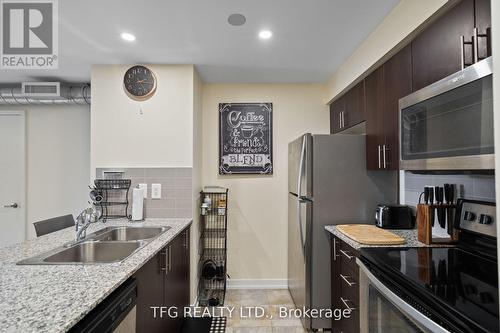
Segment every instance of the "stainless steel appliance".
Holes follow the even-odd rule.
[[[365,169],[365,137],[360,135],[317,135],[305,134],[289,144],[288,233],[288,286],[296,306],[300,308],[315,309],[331,309],[329,237],[324,228],[327,225],[350,223],[366,223],[373,219],[373,208],[380,202],[389,202],[396,199],[397,174],[393,172],[370,172]],[[302,319],[304,327],[311,329],[331,328],[331,319],[323,318],[314,319],[305,317]]]
[[[125,282],[73,327],[68,331],[71,333],[100,333],[104,332],[115,333],[136,333],[136,311],[137,289],[137,282],[134,278],[130,278]]]
[[[415,219],[412,212],[410,207],[405,205],[394,205],[378,204],[375,214],[375,223],[377,227],[388,229],[413,229],[415,225]]]
[[[461,229],[457,247],[385,248],[367,248],[361,250],[361,255],[357,260],[360,270],[360,333],[398,333],[402,332],[449,333],[484,333],[499,332],[499,306],[498,273],[496,250],[496,226],[495,203],[460,199],[454,227]]]
[[[494,169],[493,105],[492,86],[492,57],[483,60],[399,100],[400,116],[400,165],[402,169],[411,170],[471,170]]]

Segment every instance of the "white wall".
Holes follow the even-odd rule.
[[[143,102],[134,101],[127,96],[123,88],[123,75],[131,65],[97,65],[92,67],[91,91],[92,95],[91,118],[91,170],[100,167],[191,167],[193,163],[193,75],[194,67],[190,65],[147,65],[157,76],[158,83],[155,95],[148,100]]]
[[[345,91],[353,85],[359,77],[368,74],[387,59],[394,54],[416,35],[421,28],[427,24],[430,17],[435,18],[434,14],[438,11],[444,11],[447,7],[457,2],[454,0],[402,0],[356,50],[336,71],[325,85],[325,94],[323,99],[325,103],[329,102],[341,93]]]
[[[233,283],[266,285],[271,284],[284,284],[287,276],[287,219],[288,143],[306,132],[329,133],[329,118],[326,105],[322,101],[323,86],[314,84],[205,84],[203,90],[203,185],[219,185],[229,188],[228,207],[228,271]],[[249,175],[243,176],[218,176],[218,105],[222,102],[273,102],[273,130],[274,174],[270,176]]]
[[[197,287],[198,237],[198,211],[199,203],[197,199],[202,186],[201,171],[202,130],[201,126],[202,96],[202,83],[192,65],[146,65],[155,73],[157,80],[157,89],[152,98],[143,102],[132,101],[123,90],[123,75],[131,65],[96,65],[92,67],[91,146],[91,161],[92,179],[96,168],[159,167],[193,167],[191,191],[194,198],[192,210],[193,222],[191,229],[191,301],[195,300]]]
[[[88,106],[31,106],[21,107],[1,106],[0,110],[26,110],[27,175],[26,180],[27,205],[26,210],[26,235],[28,239],[36,237],[32,224],[41,220],[67,214],[77,214],[87,205],[90,156],[90,111]]]

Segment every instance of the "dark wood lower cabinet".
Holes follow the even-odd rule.
[[[137,332],[161,332],[164,327],[164,320],[153,318],[153,313],[152,306],[164,306],[164,301],[162,292],[164,285],[164,273],[161,269],[165,267],[164,262],[164,249],[151,259],[138,271],[134,275],[137,281],[137,303],[136,308],[137,312],[136,317],[136,324]]]
[[[360,303],[359,296],[359,270],[355,260],[359,256],[359,252],[335,236],[331,237],[331,253],[332,263],[331,267],[332,291],[332,305],[334,309],[351,309],[350,317],[332,321],[332,329],[334,333],[358,333],[360,328],[359,317],[359,307]]]
[[[149,333],[175,333],[180,332],[183,320],[182,315],[184,306],[189,306],[190,280],[189,273],[190,254],[189,243],[189,229],[185,229],[164,248],[150,260],[138,271],[134,275],[138,282],[137,289],[137,311],[136,328],[138,333],[146,332]],[[159,310],[157,310],[157,318],[154,317],[154,312],[152,307],[176,307],[180,316],[176,318],[170,318],[167,313],[163,313],[163,318],[160,318]]]
[[[166,305],[175,307],[181,312],[184,306],[188,306],[189,304],[189,250],[189,230],[186,230],[173,240],[167,247],[167,254],[169,257],[167,261],[168,265],[165,274],[164,297]],[[183,320],[182,315],[177,318],[169,321],[168,330],[164,332],[179,332],[181,328]]]

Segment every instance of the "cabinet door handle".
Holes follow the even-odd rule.
[[[387,167],[386,154],[387,148],[385,144],[382,146],[383,158],[383,168],[386,169]]]
[[[475,63],[479,61],[478,48],[478,38],[479,36],[477,27],[476,26],[473,30],[473,34],[472,41],[474,43],[473,46],[473,62]]]
[[[351,260],[355,257],[350,255],[346,252],[348,251],[340,250],[339,251],[350,260]]]
[[[171,271],[172,267],[171,262],[171,246],[168,246],[165,251],[165,253],[161,253],[165,255],[165,267],[160,269],[163,271],[165,271],[165,275],[168,275],[168,272]]]
[[[461,65],[461,69],[464,69],[465,67],[465,49],[464,44],[465,42],[463,34],[461,37],[460,35],[460,47]]]
[[[346,308],[351,311],[355,310],[357,308],[350,307],[347,302],[348,302],[350,301],[343,298],[341,296],[340,299]]]
[[[381,146],[379,145],[377,146],[378,156],[378,168],[381,169]]]
[[[473,62],[474,61],[472,58],[472,63],[467,63],[465,57],[465,45],[469,45],[473,48],[472,49],[474,55],[474,48],[475,50],[474,41],[474,37],[472,37],[471,41],[465,41],[465,37],[462,35],[461,37],[460,35],[460,39],[461,59],[461,69],[463,69],[468,66],[470,66]]]
[[[337,243],[336,238],[333,238],[333,260],[336,261],[338,256],[340,256],[337,253]]]
[[[339,116],[339,129],[343,128],[342,127],[342,114],[340,111]]]
[[[189,233],[186,231],[185,230],[183,235],[184,237],[184,242],[183,247],[186,249],[188,249],[189,239]]]
[[[479,61],[485,59],[485,57],[480,57],[479,54],[479,38],[486,38],[486,42],[489,46],[489,35],[488,30],[483,34],[479,34],[478,29],[476,26],[473,30],[474,35],[472,40],[474,43],[473,47],[474,59],[474,63]],[[489,48],[487,45],[487,49],[489,49]]]
[[[165,266],[160,268],[161,271],[165,271],[165,275],[167,275],[168,270],[167,268],[168,264],[167,260],[168,254],[167,255],[168,249],[165,249],[165,251],[160,253],[160,254],[165,256],[165,261],[164,259]]]
[[[348,280],[349,276],[344,276],[346,275],[339,274],[342,279],[347,283],[349,287],[351,287],[356,284],[355,282],[351,282]]]
[[[346,127],[345,126],[345,113],[346,112],[342,111],[342,128]]]
[[[168,271],[171,271],[172,269],[172,265],[171,254],[172,250],[171,252],[171,246],[169,246],[168,249]]]

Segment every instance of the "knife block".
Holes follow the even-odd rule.
[[[423,243],[428,245],[433,244],[448,244],[455,243],[458,239],[458,231],[453,228],[452,233],[448,238],[438,237],[434,237],[433,232],[432,222],[434,221],[435,224],[439,225],[438,220],[436,214],[436,209],[446,209],[447,214],[444,216],[448,217],[449,213],[452,216],[451,221],[446,221],[453,224],[454,216],[456,208],[456,205],[443,204],[438,205],[434,205],[418,204],[417,207],[417,218],[416,216],[418,231],[418,240]]]

